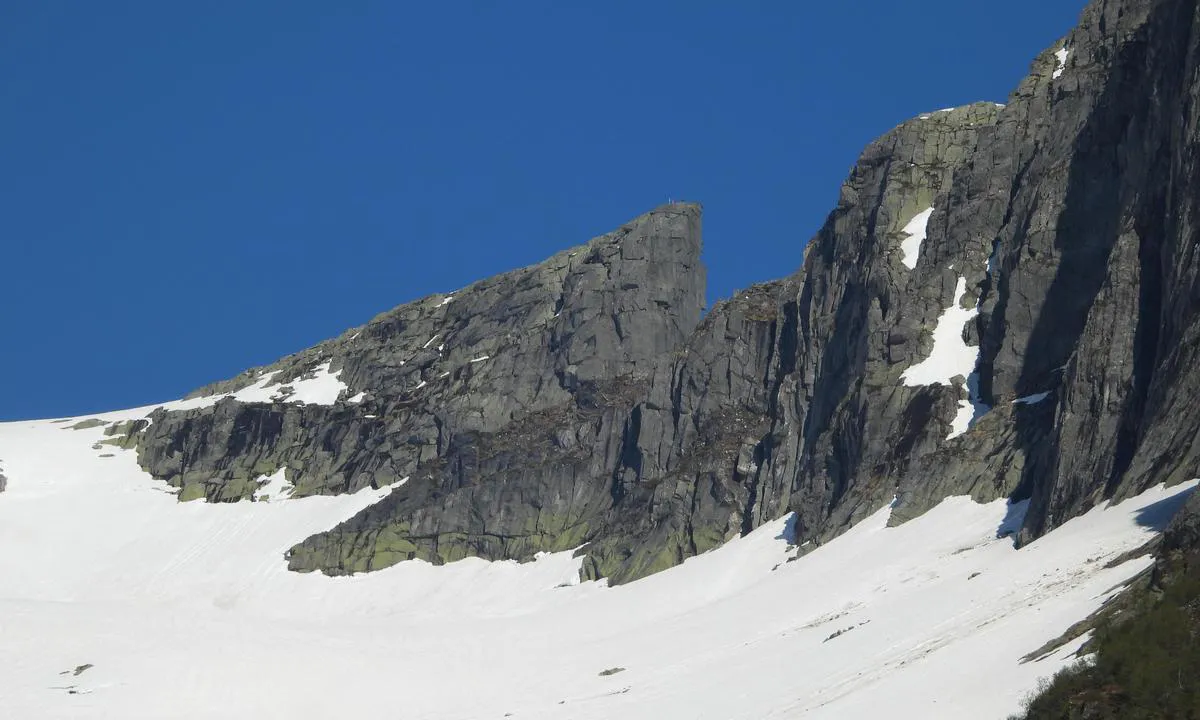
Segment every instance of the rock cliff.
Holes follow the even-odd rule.
[[[298,496],[394,485],[385,501],[291,549],[290,568],[336,574],[375,570],[414,557],[443,563],[466,557],[531,559],[538,552],[580,548],[586,575],[621,583],[669,567],[788,512],[796,512],[796,544],[811,548],[890,502],[895,524],[920,514],[948,495],[1033,500],[1019,539],[1028,542],[1102,500],[1200,475],[1198,238],[1196,0],[1096,0],[1067,37],[1041,55],[1005,106],[983,103],[919,116],[883,136],[862,152],[822,229],[794,259],[796,274],[737,293],[704,313],[699,206],[668,205],[538,265],[397,308],[322,345],[194,394],[217,399],[190,410],[160,411],[124,432],[146,470],[180,488],[181,499],[251,500],[266,478],[282,470]],[[315,383],[335,391],[319,399],[305,393]]]

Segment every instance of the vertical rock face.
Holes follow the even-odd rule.
[[[1021,85],[963,183],[979,189],[952,221],[951,243],[972,234],[995,238],[999,281],[985,292],[981,305],[982,392],[997,403],[1040,392],[1051,391],[1056,414],[1017,412],[1019,429],[1042,439],[1028,445],[1023,484],[1034,504],[1022,536],[1029,540],[1107,497],[1196,476],[1196,414],[1174,401],[1195,392],[1190,364],[1197,305],[1195,230],[1190,219],[1198,188],[1192,165],[1197,137],[1192,99],[1197,91],[1194,35],[1198,15],[1196,2],[1133,0],[1092,4],[1062,45],[1038,60],[1034,74]]]
[[[923,255],[896,310],[890,336],[905,340],[889,359],[907,366],[932,352],[925,347],[913,355],[911,337],[925,337],[936,322],[930,310],[950,305],[949,279],[958,274],[965,282],[965,304],[977,310],[964,329],[966,342],[979,347],[974,369],[971,430],[946,441],[917,432],[925,444],[909,445],[910,434],[879,426],[895,419],[899,404],[875,420],[877,404],[870,405],[858,434],[894,444],[898,453],[876,466],[899,485],[893,522],[916,515],[949,494],[969,492],[981,500],[1015,492],[1034,501],[1021,537],[1028,541],[1108,497],[1119,497],[1157,482],[1177,482],[1200,474],[1197,460],[1194,362],[1197,305],[1196,232],[1191,219],[1197,191],[1194,161],[1197,137],[1195,120],[1197,3],[1154,0],[1091,3],[1075,31],[1036,60],[1032,70],[991,125],[979,131],[977,144],[937,200]],[[909,420],[930,406],[936,418],[947,418],[943,400],[916,395],[905,408]],[[923,293],[941,284],[937,303],[922,302]]]
[[[1200,191],[1197,163],[1197,0],[1110,0],[1089,5],[1076,31],[1041,55],[1006,106],[983,103],[921,116],[898,127],[865,149],[795,275],[737,293],[704,315],[698,206],[668,205],[547,262],[395,309],[342,336],[266,368],[198,392],[229,396],[190,411],[157,411],[128,435],[144,467],[181,488],[182,497],[226,501],[250,498],[266,476],[284,468],[296,494],[349,492],[368,485],[397,487],[386,499],[338,527],[299,543],[288,556],[292,569],[336,574],[373,570],[416,557],[444,563],[466,556],[529,559],[537,552],[583,548],[586,575],[624,582],[670,566],[790,511],[796,513],[796,542],[822,541],[889,503],[895,524],[919,514],[952,494],[1033,499],[1021,537],[1029,541],[1101,500],[1200,475],[1200,339],[1196,212]],[[311,382],[338,382],[345,389],[322,404],[293,402]]]

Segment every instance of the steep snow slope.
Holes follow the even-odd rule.
[[[438,568],[414,560],[371,575],[335,578],[287,573],[282,553],[297,540],[350,516],[391,490],[220,505],[177,502],[167,487],[139,470],[132,452],[92,445],[103,438],[102,428],[70,430],[71,423],[42,421],[0,425],[0,457],[10,484],[0,498],[0,716],[16,718],[400,717],[407,718],[875,718],[886,703],[889,717],[1003,718],[1038,680],[1069,661],[1070,648],[1034,664],[1017,660],[1099,606],[1117,587],[1149,563],[1141,558],[1107,569],[1108,561],[1143,544],[1164,522],[1192,486],[1153,490],[1113,508],[1093,510],[1019,552],[997,534],[1022,508],[951,498],[918,520],[888,529],[886,508],[824,546],[790,563],[786,518],[670,570],[620,588],[576,581],[579,561],[562,552],[525,565],[470,559]],[[141,410],[102,416],[108,420],[144,415]]]

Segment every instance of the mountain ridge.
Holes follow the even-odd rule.
[[[249,500],[267,476],[283,469],[298,496],[396,485],[394,497],[336,528],[297,544],[288,555],[292,569],[342,574],[374,570],[414,557],[444,563],[468,556],[528,560],[538,553],[581,547],[585,576],[621,583],[667,568],[792,511],[798,543],[820,544],[890,503],[895,524],[916,517],[952,494],[1033,502],[1018,538],[1024,544],[1101,501],[1196,476],[1199,449],[1187,439],[1200,420],[1187,409],[1164,446],[1151,394],[1163,399],[1198,382],[1171,349],[1195,329],[1195,262],[1181,236],[1160,177],[1178,175],[1169,155],[1143,149],[1179,143],[1169,107],[1183,102],[1174,42],[1151,44],[1150,34],[1178,36],[1186,3],[1130,1],[1089,4],[1075,30],[1039,56],[1004,106],[986,102],[921,115],[888,132],[864,150],[796,272],[718,303],[704,317],[698,205],[667,205],[549,261],[384,312],[370,323],[267,367],[282,391],[252,404],[228,399],[184,412],[158,411],[143,425],[123,428],[144,469],[180,488],[182,499]],[[288,404],[286,385],[326,377],[346,388],[326,403]],[[236,394],[267,382],[260,370],[198,391]],[[1183,268],[1179,292],[1160,282],[1166,267]]]
[[[670,202],[544,261],[393,308],[320,344],[164,404],[88,417],[0,424],[0,545],[22,549],[0,555],[12,641],[0,645],[20,708],[72,714],[317,715],[395,711],[381,677],[401,688],[406,712],[432,717],[791,716],[877,718],[881,704],[902,718],[1009,714],[1040,681],[1045,695],[1026,698],[1027,717],[1180,717],[1200,691],[1176,670],[1200,663],[1187,644],[1200,622],[1200,198],[1200,0],[1092,0],[1072,32],[1039,55],[1006,104],[979,103],[918,115],[864,147],[795,271],[706,307],[701,206]],[[299,667],[320,681],[295,683]]]

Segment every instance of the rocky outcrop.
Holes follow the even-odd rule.
[[[481,282],[448,296],[438,296],[400,307],[315,348],[194,393],[198,396],[240,392],[271,375],[275,385],[297,384],[315,372],[335,375],[346,387],[333,403],[247,402],[230,395],[209,406],[186,411],[157,410],[132,436],[144,468],[181,488],[181,498],[229,501],[251,498],[265,476],[285,467],[296,496],[404,484],[393,496],[336,531],[298,547],[292,556],[292,567],[343,572],[377,568],[411,556],[446,561],[468,554],[522,558],[591,537],[611,494],[611,461],[595,446],[639,394],[656,362],[676,351],[696,326],[703,310],[704,284],[698,206],[673,204],[644,215],[616,231],[536,265]]]
[[[1175,483],[1199,475],[1194,365],[1197,297],[1196,235],[1190,219],[1197,192],[1192,161],[1196,139],[1193,115],[1196,2],[1093,2],[1072,34],[1036,60],[1031,73],[991,124],[979,131],[977,144],[937,200],[922,254],[882,330],[896,346],[867,352],[908,368],[937,352],[922,340],[938,332],[937,310],[958,301],[948,288],[955,274],[965,286],[964,305],[977,310],[964,326],[963,344],[979,346],[970,385],[970,430],[953,438],[936,438],[929,430],[949,417],[943,385],[934,396],[906,393],[890,408],[875,400],[865,405],[858,427],[843,423],[832,437],[866,438],[867,457],[882,460],[872,467],[849,455],[859,485],[871,472],[896,481],[898,496],[892,522],[916,516],[949,494],[971,494],[981,501],[1010,494],[1033,499],[1020,539],[1026,543],[1105,498],[1126,496],[1159,482]],[[892,423],[907,414],[917,439]],[[853,494],[878,506],[879,490]],[[839,467],[848,455],[836,452],[829,457]],[[800,512],[813,503],[803,498],[792,506]],[[870,369],[854,377],[870,384]]]
[[[869,147],[843,191],[843,200],[816,242],[803,271],[789,280],[753,287],[716,306],[677,351],[652,362],[645,370],[582,389],[568,406],[527,420],[497,435],[461,437],[439,464],[384,502],[338,528],[300,543],[289,556],[292,568],[344,572],[367,570],[412,557],[449,561],[467,555],[529,559],[537,552],[586,546],[585,574],[618,583],[664,569],[793,509],[801,514],[801,532],[830,534],[893,498],[894,486],[887,477],[859,474],[893,449],[886,433],[913,425],[887,408],[905,408],[917,394],[955,408],[959,387],[906,389],[898,379],[902,366],[880,352],[898,345],[885,331],[885,310],[897,302],[910,279],[901,257],[902,229],[950,184],[954,170],[973,149],[979,130],[996,119],[997,106],[982,104],[914,120]],[[910,441],[910,451],[932,450],[945,431],[927,416]],[[844,432],[878,402],[879,436],[862,445],[863,436]],[[847,463],[832,467],[824,457],[840,453]],[[852,380],[863,371],[871,373],[866,385]]]
[[[1030,540],[1108,497],[1126,495],[1158,482],[1176,482],[1200,475],[1194,442],[1200,429],[1195,412],[1182,408],[1177,400],[1194,394],[1197,380],[1186,358],[1193,353],[1197,301],[1195,232],[1190,219],[1197,191],[1191,159],[1197,138],[1191,98],[1196,92],[1194,39],[1198,12],[1196,2],[1131,0],[1091,3],[1076,30],[1035,65],[1035,73],[1020,86],[969,174],[963,186],[980,189],[952,222],[959,236],[995,237],[999,283],[982,301],[980,374],[983,394],[995,402],[1049,390],[1057,404],[1053,419],[1029,413],[1017,416],[1025,432],[1044,441],[1027,443],[1022,485],[1034,500],[1022,538]]]
[[[297,496],[394,485],[388,498],[339,526],[300,543],[288,554],[291,568],[338,574],[373,570],[414,557],[445,563],[468,555],[526,560],[538,552],[582,548],[585,575],[623,582],[670,566],[791,511],[799,543],[811,548],[886,505],[895,524],[917,516],[949,495],[1033,500],[1020,539],[1026,543],[1101,500],[1200,475],[1196,229],[1196,0],[1120,0],[1089,5],[1077,30],[1039,57],[1006,106],[985,103],[919,116],[866,148],[795,275],[738,293],[704,314],[698,206],[669,205],[541,264],[398,308],[315,348],[197,393],[229,396],[191,411],[159,411],[127,433],[144,468],[181,488],[181,497],[225,502],[251,498],[265,476],[284,468]],[[291,402],[317,381],[345,386],[324,404]],[[282,389],[268,398],[249,391],[265,384]]]

